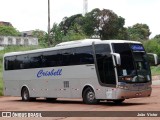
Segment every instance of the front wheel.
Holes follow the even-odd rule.
[[[95,94],[92,88],[89,87],[85,89],[83,93],[83,102],[87,104],[94,104],[98,103],[99,99],[98,101],[95,97]]]

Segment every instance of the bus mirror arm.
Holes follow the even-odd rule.
[[[153,55],[154,59],[154,64],[156,65],[160,64],[158,62],[158,58],[157,54],[151,53],[147,53],[147,55]]]
[[[112,53],[110,54],[116,58],[116,62],[118,66],[119,65],[120,67],[121,63],[121,59],[120,54],[116,53]]]

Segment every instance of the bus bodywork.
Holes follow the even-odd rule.
[[[29,100],[32,98],[37,98],[41,97],[48,98],[83,98],[83,101],[90,104],[95,103],[99,100],[111,100],[117,102],[121,102],[126,99],[133,98],[142,97],[146,97],[150,96],[152,91],[151,86],[152,81],[151,76],[150,67],[148,62],[147,55],[142,44],[140,42],[117,40],[108,40],[104,41],[98,40],[85,40],[81,41],[77,41],[62,43],[53,48],[42,49],[22,52],[8,53],[4,55],[4,70],[3,74],[4,84],[4,95],[18,96],[22,96],[22,100]]]

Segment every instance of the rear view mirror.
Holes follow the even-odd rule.
[[[158,58],[157,54],[149,53],[147,53],[148,59],[149,62],[151,66],[155,66],[158,65]]]
[[[121,61],[120,54],[116,53],[111,53],[111,55],[115,57],[117,65],[121,66],[119,65],[121,65]]]

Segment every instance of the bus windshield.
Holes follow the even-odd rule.
[[[143,83],[151,81],[151,76],[150,69],[149,65],[147,61],[147,57],[144,49],[142,45],[140,44],[136,44],[122,43],[124,44],[118,43],[114,43],[113,45],[113,49],[115,53],[119,53],[121,57],[121,66],[117,66],[118,77],[118,81],[120,82],[137,83]]]

